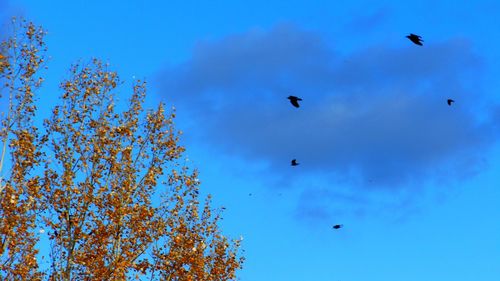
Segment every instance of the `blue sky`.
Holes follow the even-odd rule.
[[[150,107],[161,101],[177,107],[177,127],[183,131],[190,165],[199,169],[203,192],[214,194],[216,204],[227,208],[223,225],[225,233],[236,238],[242,235],[246,261],[239,277],[244,281],[362,280],[366,281],[461,280],[494,281],[500,279],[500,148],[499,144],[500,100],[500,37],[496,36],[499,24],[496,13],[500,5],[495,1],[300,1],[130,1],[28,1],[22,0],[0,5],[8,13],[23,15],[47,28],[50,59],[46,83],[40,98],[42,115],[57,101],[59,81],[66,76],[70,63],[95,57],[108,61],[127,83],[134,77],[150,80]],[[414,45],[404,37],[411,32],[423,36],[424,47]],[[304,98],[300,109],[293,108],[285,98],[291,94]],[[288,162],[295,157],[302,164],[292,168]],[[330,226],[338,223],[345,224],[343,229],[335,231]],[[457,101],[451,108],[445,102],[449,97]]]

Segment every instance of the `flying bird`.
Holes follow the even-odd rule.
[[[302,99],[295,96],[289,96],[288,98],[293,106],[297,108],[300,106],[298,102],[298,101],[302,101]]]
[[[407,38],[413,42],[415,44],[421,46],[423,46],[422,41],[423,43],[422,37],[418,35],[416,35],[412,33],[409,35],[405,37]]]
[[[339,229],[343,227],[343,224],[336,224],[338,225],[334,225],[333,228],[334,229]]]
[[[299,164],[299,162],[298,164],[296,159],[293,159],[291,162],[291,166],[298,166]]]
[[[447,102],[448,105],[451,106],[453,102],[456,102],[452,99],[448,99]]]

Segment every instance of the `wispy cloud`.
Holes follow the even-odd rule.
[[[305,174],[322,174],[334,180],[369,187],[400,189],[411,183],[423,182],[443,172],[454,177],[473,174],[482,167],[485,150],[495,141],[494,116],[483,110],[481,121],[476,113],[485,94],[481,79],[484,68],[480,57],[474,53],[470,41],[459,39],[431,44],[421,47],[403,41],[400,47],[377,45],[343,57],[318,34],[300,29],[292,25],[280,25],[268,31],[256,30],[234,35],[215,41],[198,43],[191,58],[184,63],[164,70],[160,76],[164,94],[192,118],[203,140],[226,151],[248,159],[267,160],[274,171],[284,177],[290,176],[289,159],[296,158],[301,162],[300,171]],[[290,93],[303,98],[302,107],[298,109],[291,107],[286,98]],[[451,107],[446,104],[446,98],[454,98],[457,102]]]

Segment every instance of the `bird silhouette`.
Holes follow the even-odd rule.
[[[415,44],[421,46],[423,46],[422,41],[423,43],[422,37],[418,35],[416,35],[412,33],[409,35],[405,37],[407,38],[413,42]]]
[[[291,166],[298,166],[299,164],[299,162],[298,164],[296,159],[293,159],[291,162]]]
[[[338,225],[334,225],[333,228],[335,229],[339,229],[343,227],[343,224],[336,224]]]
[[[293,106],[297,108],[300,106],[298,102],[298,101],[302,101],[302,99],[298,97],[294,96],[289,96],[288,98]]]
[[[451,106],[453,102],[456,102],[452,99],[448,99],[447,102],[448,105]]]

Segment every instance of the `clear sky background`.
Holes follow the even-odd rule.
[[[41,114],[46,115],[59,96],[58,83],[66,77],[71,63],[97,57],[109,62],[127,84],[135,77],[149,80],[149,107],[161,101],[177,108],[177,127],[182,130],[190,166],[199,168],[202,192],[213,194],[216,206],[226,206],[223,224],[224,233],[235,238],[243,236],[246,261],[238,277],[243,281],[422,281],[499,281],[500,277],[500,49],[499,1],[316,1],[312,0],[198,1],[35,1],[0,1],[0,14],[21,15],[48,29],[47,41],[51,57],[46,83],[40,95]],[[404,37],[410,33],[420,34],[424,40],[423,48],[413,44]],[[300,109],[293,108],[285,97],[292,94],[303,98]],[[289,161],[296,157],[300,165],[292,168]],[[448,97],[457,101],[451,107],[446,104]],[[344,224],[341,230],[332,229],[333,224]],[[124,100],[129,92],[123,87]]]

